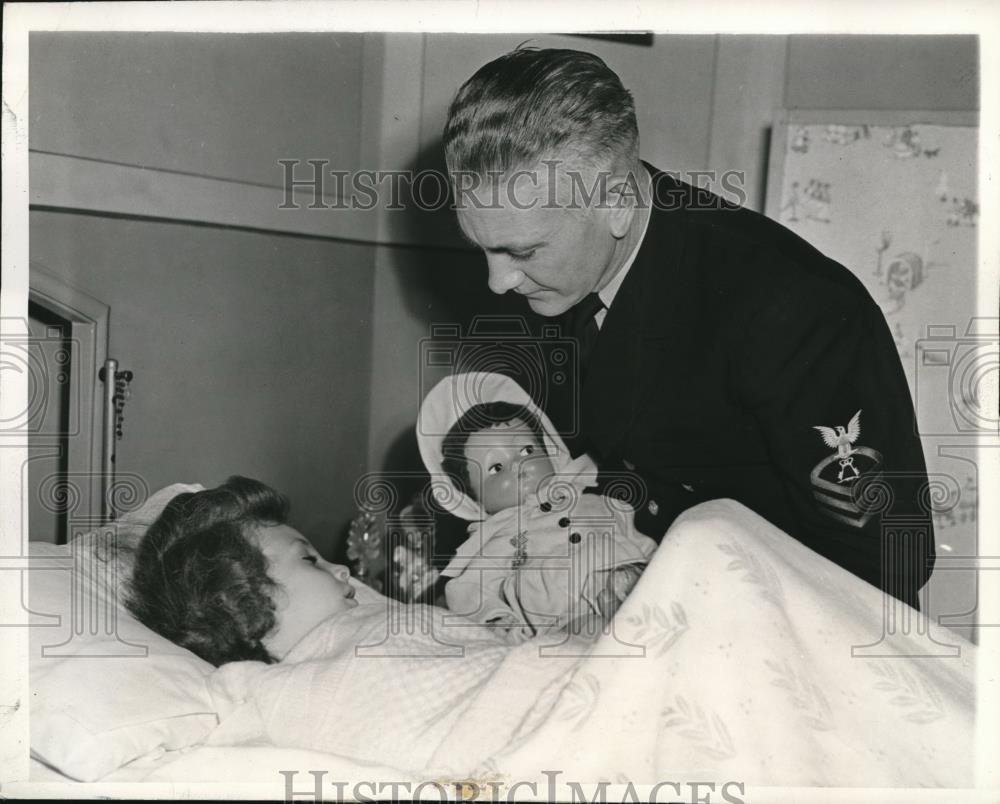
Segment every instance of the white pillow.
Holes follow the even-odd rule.
[[[199,484],[173,484],[158,491],[146,499],[138,509],[124,514],[109,526],[77,535],[71,540],[86,544],[90,552],[79,566],[98,583],[125,583],[131,574],[136,551],[143,535],[160,514],[168,502],[180,493],[204,491],[204,487]]]
[[[149,522],[133,521],[125,542],[101,537],[99,531],[76,539],[69,546],[30,542],[30,556],[62,558],[44,562],[57,568],[44,568],[35,561],[28,581],[31,616],[29,667],[31,695],[31,749],[34,756],[68,776],[83,781],[95,781],[132,760],[158,749],[178,749],[202,742],[218,721],[205,678],[214,668],[209,663],[149,630],[124,610],[118,589],[126,578],[120,545],[133,547]],[[156,499],[160,509],[167,500]]]

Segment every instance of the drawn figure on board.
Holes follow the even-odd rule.
[[[799,184],[797,181],[792,183],[788,197],[788,199],[782,207],[780,211],[784,220],[791,222],[796,222],[799,220],[798,213],[801,202],[799,195]]]
[[[949,192],[948,175],[946,171],[942,170],[939,175],[938,182],[934,192],[935,196],[939,201],[944,202],[947,200]]]
[[[960,207],[959,216],[960,225],[975,227],[978,219],[979,211],[978,203],[968,198],[964,198]]]
[[[960,210],[961,206],[957,197],[952,197],[951,202],[948,208],[945,220],[946,225],[950,227],[956,227],[959,225],[960,217]]]
[[[876,268],[873,275],[881,282],[883,275],[883,255],[890,247],[892,240],[892,233],[886,230],[882,230],[880,238],[880,244],[876,248],[877,257],[876,264]]]
[[[958,504],[958,518],[959,522],[975,522],[977,514],[977,485],[975,480],[971,475],[967,475],[962,494]]]
[[[909,158],[919,156],[922,151],[919,135],[914,128],[907,126],[891,129],[884,141],[885,146],[891,148],[894,156],[898,158]]]
[[[790,146],[790,150],[796,153],[804,154],[808,152],[809,144],[809,136],[808,129],[803,126],[797,126],[792,132]]]
[[[832,124],[827,126],[825,134],[826,141],[832,144],[839,145],[848,145],[864,138],[866,139],[870,137],[869,125],[854,125]]]
[[[932,515],[934,520],[934,526],[936,530],[942,530],[942,531],[954,526],[956,522],[955,516],[951,510],[945,511],[934,511]]]
[[[947,226],[952,227],[964,226],[971,227],[975,227],[978,221],[979,209],[978,203],[967,197],[960,199],[957,197],[952,197],[950,206],[948,208],[945,221]]]
[[[882,310],[887,316],[899,312],[905,307],[907,295],[921,285],[925,280],[929,271],[947,264],[924,259],[921,255],[910,251],[900,252],[889,262],[888,266],[883,267],[883,258],[893,241],[892,232],[883,229],[876,251],[876,266],[873,274],[879,284],[884,284],[887,290],[887,301],[881,303]],[[901,343],[903,335],[899,329],[898,337],[894,336],[901,355],[904,353]],[[938,243],[940,237],[929,242],[932,247]]]
[[[951,528],[961,524],[976,522],[977,495],[978,491],[975,479],[971,476],[967,475],[965,482],[959,493],[957,502],[952,503],[952,499],[947,500],[941,507],[936,507],[932,514],[935,523],[935,527],[943,530]]]
[[[803,203],[806,211],[804,216],[809,220],[826,223],[830,222],[830,183],[811,179],[807,185],[804,192],[806,199]]]
[[[921,256],[913,252],[903,252],[894,257],[886,269],[885,282],[891,307],[884,311],[888,314],[899,312],[905,306],[907,294],[917,288],[923,283],[927,266]]]
[[[957,504],[948,504],[952,501],[950,499],[943,504],[934,506],[932,512],[935,528],[942,531],[956,526],[958,523],[955,512]]]
[[[901,357],[912,357],[912,339],[905,334],[901,322],[895,321],[892,333],[898,351]]]

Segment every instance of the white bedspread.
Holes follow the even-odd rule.
[[[810,786],[969,786],[973,784],[974,646],[944,629],[931,628],[902,603],[895,610],[912,617],[908,625],[899,618],[884,637],[882,593],[812,552],[738,504],[719,500],[688,511],[672,528],[608,633],[591,644],[573,640],[552,651],[537,641],[507,649],[478,629],[449,626],[441,610],[414,619],[387,638],[386,607],[372,604],[318,628],[280,665],[241,663],[219,668],[213,680],[223,718],[210,742],[222,745],[263,738],[274,745],[328,752],[362,764],[376,762],[431,778],[545,779],[541,771],[557,769],[568,779],[653,784],[662,779],[732,779],[755,785]],[[944,645],[955,645],[959,656],[926,655],[946,651]]]

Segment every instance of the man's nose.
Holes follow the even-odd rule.
[[[489,279],[488,283],[490,290],[496,294],[501,295],[519,286],[525,279],[524,273],[510,264],[509,259],[503,256],[488,256]]]

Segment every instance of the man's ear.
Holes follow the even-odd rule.
[[[609,176],[607,187],[608,220],[611,233],[615,238],[620,239],[627,235],[641,198],[635,175],[631,171]]]

